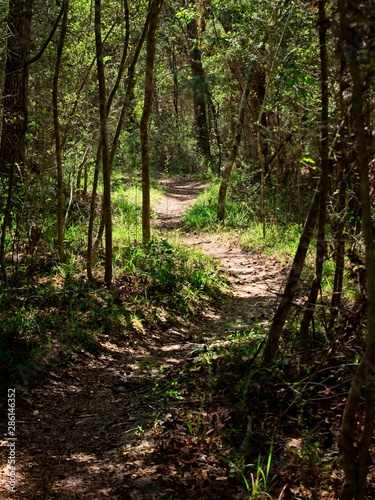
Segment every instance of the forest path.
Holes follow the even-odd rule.
[[[155,229],[169,238],[177,239],[219,260],[229,277],[230,291],[222,296],[211,308],[192,320],[161,330],[149,331],[136,337],[119,332],[101,336],[99,350],[92,352],[77,349],[70,352],[58,352],[52,363],[48,360],[23,371],[24,383],[16,383],[17,485],[15,494],[11,494],[7,488],[6,441],[0,442],[4,467],[0,471],[0,498],[23,500],[73,499],[86,500],[102,499],[137,500],[196,498],[213,499],[246,499],[248,495],[238,490],[238,483],[230,476],[229,469],[221,460],[219,435],[211,428],[213,420],[218,433],[230,423],[232,418],[231,409],[223,404],[210,407],[210,388],[201,387],[197,377],[186,368],[186,361],[215,341],[227,341],[228,334],[248,331],[255,324],[265,324],[270,320],[283,274],[282,265],[255,252],[245,252],[229,237],[210,234],[185,233],[179,227],[182,214],[204,188],[204,183],[182,179],[165,181],[166,195],[158,207]],[[193,425],[197,416],[214,434],[203,441],[189,434],[185,419]],[[34,372],[41,373],[34,380]]]
[[[251,327],[255,321],[259,323],[265,319],[270,320],[272,308],[277,300],[286,269],[273,259],[265,257],[261,253],[253,251],[246,251],[237,244],[233,235],[190,232],[179,231],[182,215],[194,202],[198,196],[208,184],[188,179],[170,179],[162,181],[166,189],[166,194],[156,209],[157,218],[154,225],[157,229],[165,234],[166,238],[173,237],[185,244],[200,250],[205,254],[219,261],[221,266],[227,275],[231,292],[222,304],[222,319],[233,329],[237,324],[237,328],[244,328]],[[221,327],[220,318],[217,314],[218,303],[215,307],[219,328]]]

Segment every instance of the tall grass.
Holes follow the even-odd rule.
[[[246,249],[256,250],[261,252],[265,255],[276,258],[282,262],[287,262],[293,257],[297,248],[299,241],[302,227],[296,224],[284,225],[268,225],[266,229],[266,238],[263,237],[263,228],[261,224],[256,222],[251,222],[247,229],[241,232],[240,241],[241,245]]]

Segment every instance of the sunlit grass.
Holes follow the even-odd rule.
[[[253,219],[254,214],[249,204],[244,201],[238,202],[232,201],[229,197],[227,202],[225,223],[223,224],[217,221],[217,204],[219,188],[219,184],[215,183],[206,189],[197,199],[191,208],[183,215],[183,223],[185,228],[193,230],[202,230],[212,232],[222,229],[240,229],[246,227],[251,219]]]
[[[141,283],[149,301],[148,307],[152,308],[161,304],[167,309],[182,315],[187,315],[219,292],[224,285],[220,274],[218,265],[213,260],[182,245],[173,244],[161,239],[154,239],[146,247],[135,242],[123,248],[122,254],[118,256],[117,265],[118,271],[133,278],[136,282]]]
[[[113,235],[114,247],[120,248],[134,241],[140,241],[142,236],[142,198],[141,187],[135,183],[130,185],[121,185],[117,187],[112,196],[112,201],[114,206],[113,215]],[[150,195],[151,197],[151,211],[155,210],[156,206],[163,196],[163,188],[151,187]]]
[[[266,224],[266,233],[264,238],[262,226],[253,208],[258,200],[249,200],[244,201],[237,195],[235,185],[228,192],[225,223],[219,223],[216,218],[219,184],[215,183],[203,192],[184,216],[184,226],[189,230],[214,232],[239,243],[245,250],[258,252],[265,256],[272,258],[287,266],[291,265],[297,249],[302,231],[302,225],[297,223],[287,223],[284,219],[277,224],[272,219],[271,215]],[[319,298],[319,303],[330,304],[333,288],[335,271],[335,260],[334,255],[328,255],[323,267],[323,273]],[[310,289],[315,273],[316,247],[316,237],[312,237],[302,275],[306,295]],[[351,279],[344,272],[344,285],[342,295],[343,301],[353,301],[357,291]],[[327,241],[329,242],[331,237],[328,227]]]
[[[281,262],[288,262],[294,256],[299,242],[301,231],[301,226],[295,224],[286,226],[282,225],[278,225],[266,226],[266,237],[263,236],[263,226],[259,223],[252,223],[249,228],[241,232],[240,241],[241,245],[246,249],[256,250],[261,252],[265,255],[275,258]]]

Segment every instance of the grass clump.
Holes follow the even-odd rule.
[[[287,262],[294,257],[296,250],[298,246],[302,227],[297,224],[283,225],[276,225],[268,226],[266,230],[266,238],[263,237],[263,229],[261,224],[254,222],[249,225],[247,230],[241,232],[240,241],[241,244],[244,248],[258,251],[265,255],[275,258],[281,262]]]
[[[126,274],[132,282],[136,282],[142,291],[143,298],[147,298],[148,307],[160,307],[164,309],[166,316],[173,314],[185,316],[194,311],[219,293],[224,284],[217,265],[213,260],[186,247],[177,245],[173,245],[164,239],[154,239],[146,247],[135,243],[124,248],[122,255],[122,272]]]
[[[236,238],[244,249],[258,251],[265,255],[273,257],[283,262],[289,261],[294,255],[297,248],[301,232],[301,226],[296,223],[290,223],[268,224],[266,228],[266,238],[263,237],[263,228],[257,217],[253,207],[257,206],[256,201],[246,200],[234,195],[236,187],[232,187],[228,194],[224,223],[217,221],[217,204],[219,184],[215,183],[205,190],[183,217],[184,228],[191,230],[214,232],[227,231],[225,232],[236,231]]]
[[[112,196],[112,200],[114,207],[113,239],[115,249],[119,249],[133,241],[141,238],[142,228],[142,197],[140,185],[136,183],[132,183],[128,185],[122,184],[116,187]],[[152,208],[154,208],[155,204],[162,198],[163,192],[160,187],[152,186],[150,192]]]
[[[185,228],[191,230],[214,232],[223,227],[230,229],[239,229],[247,227],[249,223],[254,217],[254,213],[248,203],[244,200],[240,201],[231,200],[229,196],[226,207],[225,226],[217,220],[217,204],[219,188],[219,183],[214,183],[201,194],[191,208],[186,213],[183,218],[183,223]]]

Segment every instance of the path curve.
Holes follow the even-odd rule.
[[[188,232],[181,231],[180,236],[181,242],[201,251],[219,261],[228,278],[231,293],[222,306],[227,324],[237,325],[241,328],[250,327],[256,323],[266,323],[272,316],[272,312],[283,286],[287,269],[274,259],[266,257],[256,251],[246,251],[235,242],[233,236],[206,233]],[[208,185],[207,183],[186,179],[170,179],[161,181],[167,190],[165,196],[156,209],[157,218],[154,225],[158,230],[162,230],[168,238],[169,231],[180,228],[181,216],[192,205],[197,197]]]
[[[77,349],[67,354],[56,347],[53,363],[44,360],[24,374],[24,383],[16,382],[17,448],[17,490],[12,496],[7,489],[7,440],[0,441],[2,464],[0,471],[0,499],[29,500],[65,499],[90,500],[106,499],[127,500],[179,499],[186,496],[185,488],[189,487],[189,498],[219,499],[224,498],[245,499],[247,494],[237,493],[237,484],[228,483],[226,469],[218,458],[202,453],[199,442],[186,435],[186,425],[178,420],[182,402],[160,398],[146,399],[157,387],[170,386],[170,381],[180,380],[182,368],[189,356],[210,342],[227,339],[229,333],[249,330],[254,324],[266,324],[271,317],[284,271],[278,263],[255,252],[245,252],[231,239],[215,235],[178,232],[181,241],[219,260],[228,276],[230,291],[200,317],[161,331],[147,332],[147,341],[122,336],[100,335],[100,348],[96,353]],[[183,212],[206,186],[203,182],[182,179],[165,181],[166,196],[157,208],[156,230],[174,238]],[[181,486],[176,465],[184,452],[185,484]],[[214,417],[219,425],[227,425],[228,414],[225,408],[221,413],[215,410]],[[182,400],[189,398],[189,382],[181,381]],[[212,481],[206,487],[203,480],[206,473],[226,482]],[[27,373],[38,374],[35,380]]]

